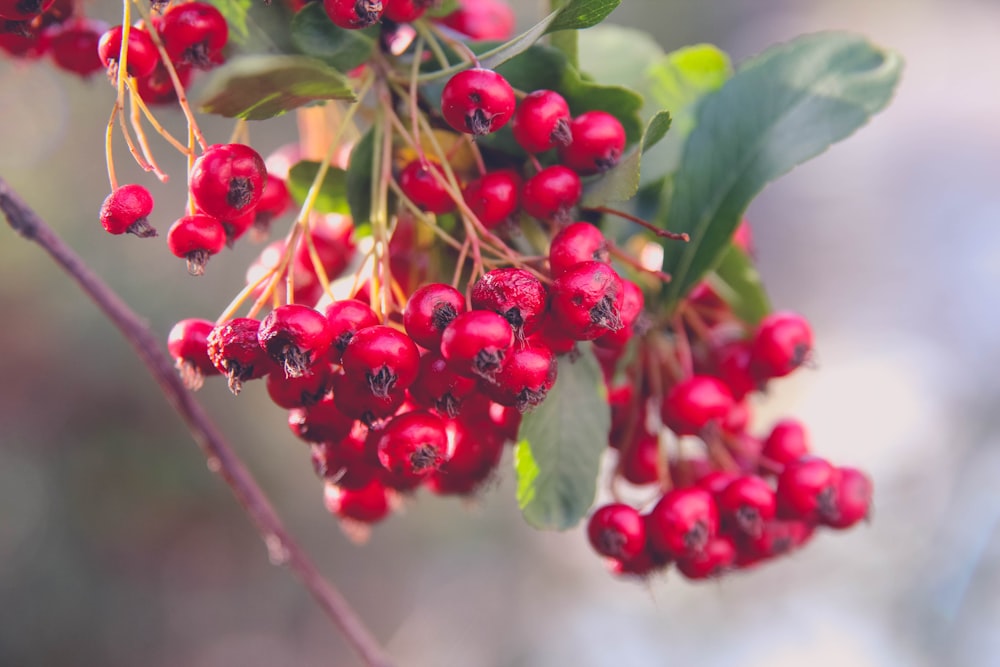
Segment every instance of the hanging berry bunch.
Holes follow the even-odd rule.
[[[531,526],[562,530],[587,520],[589,543],[618,573],[645,576],[673,565],[695,580],[752,565],[802,546],[821,528],[846,529],[870,515],[873,483],[864,472],[815,456],[803,425],[791,418],[768,429],[752,420],[754,406],[774,382],[813,364],[813,331],[803,315],[772,310],[753,264],[746,207],[769,181],[848,135],[887,103],[899,75],[899,59],[852,34],[816,34],[767,51],[734,73],[726,56],[708,45],[657,55],[619,35],[618,49],[586,58],[594,70],[583,72],[579,56],[590,42],[576,31],[598,25],[619,3],[614,0],[552,1],[548,17],[515,38],[512,10],[499,0],[331,0],[254,8],[249,18],[226,1],[154,3],[124,0],[121,24],[108,30],[51,2],[0,2],[0,16],[8,21],[1,47],[20,59],[51,53],[57,63],[84,76],[103,68],[115,89],[107,136],[110,191],[99,220],[109,233],[156,237],[152,196],[142,184],[118,184],[111,158],[112,139],[120,131],[139,166],[164,181],[147,136],[148,128],[187,157],[188,201],[167,215],[166,245],[193,276],[204,276],[210,258],[244,237],[267,244],[247,271],[245,286],[215,319],[182,319],[169,334],[168,348],[190,390],[219,374],[234,394],[260,379],[323,482],[323,503],[356,536],[425,487],[435,494],[474,496],[496,474],[505,445],[513,445],[518,502]],[[300,135],[265,161],[249,144],[250,124],[295,110]],[[197,105],[200,111],[239,119],[226,143],[206,142],[186,93],[192,76],[207,69]],[[179,110],[189,123],[187,137],[172,137],[150,109],[156,104]],[[292,37],[286,54],[253,36],[279,25]],[[284,233],[276,222],[297,206]],[[611,474],[598,474],[605,455]]]

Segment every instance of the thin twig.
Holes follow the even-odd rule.
[[[292,538],[260,486],[202,407],[185,388],[157,339],[145,323],[107,284],[103,282],[67,244],[0,178],[0,209],[13,229],[25,238],[38,244],[64,269],[124,336],[151,373],[168,401],[179,414],[206,457],[209,469],[224,480],[256,526],[267,548],[272,562],[289,567],[369,667],[391,667],[391,661],[341,593],[323,576],[301,546]]]

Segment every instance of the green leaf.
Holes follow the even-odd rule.
[[[245,43],[249,37],[248,22],[248,13],[253,3],[252,0],[208,0],[209,4],[218,9],[225,19],[228,25],[230,39],[240,44]]]
[[[314,210],[323,213],[335,213],[346,214],[350,212],[347,196],[346,173],[343,169],[329,167],[324,177],[314,205]],[[297,203],[301,205],[307,197],[309,190],[319,171],[320,163],[311,161],[300,161],[290,169],[287,184],[290,192]]]
[[[350,212],[355,225],[359,225],[370,222],[371,202],[372,174],[374,155],[374,137],[373,132],[370,128],[352,150],[345,179],[346,185],[346,194]]]
[[[542,404],[523,418],[514,455],[518,484],[517,499],[526,521],[537,529],[570,529],[580,521],[594,501],[601,456],[606,449],[610,423],[610,409],[606,400],[600,367],[589,346],[581,346],[581,356],[573,362],[560,359],[558,380]]]
[[[378,27],[361,30],[347,30],[334,25],[329,18],[321,3],[312,3],[307,5],[294,16],[291,26],[292,40],[296,48],[306,55],[319,59],[342,72],[348,72],[367,61],[375,49]]]
[[[650,63],[655,63],[664,57],[664,51],[648,33],[643,31],[609,24],[603,24],[579,33],[579,70],[590,76],[595,82],[622,86],[643,92],[644,74]],[[661,105],[654,108],[669,108]]]
[[[425,16],[432,17],[444,17],[454,12],[460,8],[459,0],[443,0],[439,3],[436,3],[425,12]]]
[[[664,269],[674,277],[663,293],[669,310],[706,274],[719,263],[748,204],[769,182],[854,132],[889,102],[900,76],[903,62],[897,54],[876,47],[859,36],[843,33],[822,33],[801,38],[769,50],[745,64],[720,90],[706,97],[698,109],[696,126],[687,139],[680,166],[673,179],[673,194],[665,216],[659,222],[661,227],[691,235],[691,243],[664,242]]]
[[[204,112],[250,120],[264,120],[310,103],[335,99],[354,100],[354,94],[343,75],[322,62],[305,56],[283,55],[251,55],[233,59],[214,71],[202,89],[200,107]]]
[[[545,32],[549,33],[564,30],[589,28],[600,23],[620,4],[622,0],[571,0],[551,16],[551,20],[546,28]]]
[[[666,136],[671,124],[671,114],[662,110],[651,119],[639,144],[626,154],[616,166],[588,185],[583,197],[583,207],[598,207],[610,202],[622,202],[631,199],[639,190],[642,159],[643,154]]]
[[[730,244],[714,272],[706,278],[714,291],[727,303],[738,318],[751,325],[757,325],[771,310],[771,304],[757,268],[751,258],[737,246]]]

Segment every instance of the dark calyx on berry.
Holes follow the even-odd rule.
[[[376,373],[368,373],[367,376],[368,385],[373,395],[378,398],[388,398],[391,392],[395,386],[398,378],[389,368],[387,365],[382,365]]]
[[[234,209],[243,209],[253,200],[254,190],[253,186],[249,178],[243,177],[235,177],[230,180],[227,195],[227,204]]]
[[[449,303],[442,301],[434,306],[431,318],[432,325],[439,331],[443,331],[459,314],[453,306]]]
[[[367,27],[373,25],[379,21],[383,13],[383,3],[379,0],[357,0],[354,7],[358,17],[358,23],[360,27]]]
[[[623,326],[619,310],[612,296],[606,294],[597,304],[591,308],[589,312],[591,320],[594,324],[607,329],[612,332],[620,330]]]
[[[492,380],[495,376],[502,366],[504,356],[502,351],[496,351],[484,349],[478,352],[474,358],[472,368],[473,372],[487,380]]]

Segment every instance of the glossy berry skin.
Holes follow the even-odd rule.
[[[140,78],[147,76],[153,72],[159,60],[159,55],[151,38],[145,30],[133,26],[129,30],[127,60],[127,71],[129,76]],[[120,25],[109,30],[102,35],[98,44],[98,54],[104,66],[109,68],[118,63],[122,41],[123,29]]]
[[[207,338],[214,327],[214,322],[200,319],[185,319],[176,323],[169,333],[167,341],[168,351],[174,359],[179,372],[186,386],[191,389],[196,389],[200,387],[204,376],[217,375],[219,372],[209,358]]]
[[[197,67],[201,69],[208,69],[222,60],[221,51],[226,45],[228,40],[228,26],[221,12],[213,6],[203,2],[198,1],[173,5],[163,14],[160,33],[171,62]]]
[[[227,376],[229,388],[235,395],[239,394],[245,382],[263,377],[275,367],[257,340],[261,322],[253,318],[236,318],[215,327],[208,337],[208,354],[215,367]]]
[[[369,393],[378,398],[387,398],[392,391],[400,391],[410,386],[416,378],[419,362],[419,352],[416,345],[409,336],[389,326],[377,325],[357,331],[345,349],[341,360],[346,374],[360,381],[366,380]]]
[[[640,287],[631,281],[623,279],[623,298],[620,314],[622,322],[622,328],[617,331],[607,333],[595,339],[595,345],[603,349],[616,350],[622,350],[635,333],[635,326],[639,323],[645,303],[643,293]]]
[[[388,496],[389,492],[382,482],[373,477],[367,484],[355,489],[344,488],[332,483],[327,483],[324,489],[324,505],[329,512],[339,518],[367,524],[375,524],[388,516],[390,509]]]
[[[643,552],[646,542],[646,533],[643,519],[635,509],[625,504],[616,503],[600,507],[590,517],[587,528],[588,539],[593,549],[600,555],[621,560],[630,560],[636,558]]]
[[[504,0],[459,0],[460,8],[443,18],[442,22],[449,27],[468,36],[474,40],[493,40],[506,41],[513,36],[516,23],[516,18],[513,10]]]
[[[154,206],[154,201],[150,193],[145,187],[135,184],[129,184],[120,187],[110,194],[103,202],[99,216],[102,225],[106,231],[112,234],[119,235],[127,232],[143,238],[157,236],[157,231],[148,224],[147,217],[152,211]]]
[[[460,412],[463,401],[477,389],[477,382],[473,379],[456,373],[450,369],[446,360],[437,352],[429,352],[421,357],[417,379],[409,388],[410,395],[416,403],[424,407],[436,410],[439,414],[452,418],[456,417]]]
[[[610,265],[595,261],[578,263],[557,278],[551,288],[551,310],[566,335],[577,340],[592,340],[602,335],[622,328],[621,311],[624,295],[624,287],[621,279]]]
[[[644,429],[636,429],[640,431],[636,436],[631,444],[623,454],[619,464],[622,475],[628,482],[637,485],[651,484],[659,481],[661,460],[661,452],[657,435],[644,432]]]
[[[467,311],[465,297],[457,289],[442,283],[433,283],[418,288],[408,299],[403,316],[403,323],[407,333],[417,344],[429,350],[439,350],[443,330],[459,315]]]
[[[436,495],[469,495],[475,492],[497,467],[503,451],[503,439],[486,427],[471,420],[459,419],[446,420],[445,424],[451,446],[451,456],[435,471],[427,478],[426,483]]]
[[[288,304],[274,309],[261,321],[258,333],[258,341],[260,346],[272,360],[282,367],[286,376],[291,378],[300,377],[313,365],[325,360],[332,338],[326,316],[313,308],[298,304]]]
[[[786,465],[779,478],[776,492],[779,511],[782,518],[795,519],[811,522],[835,521],[839,515],[837,507],[837,491],[840,480],[840,471],[823,458],[806,456]]]
[[[336,406],[331,396],[325,396],[320,402],[308,407],[296,408],[289,411],[288,420],[289,427],[293,434],[306,442],[315,443],[340,441],[350,435],[355,420],[343,414]]]
[[[734,406],[734,400],[727,386],[715,377],[695,375],[673,386],[664,397],[662,408],[662,416],[665,424],[677,435],[698,435],[710,422],[723,420]]]
[[[335,363],[340,363],[344,351],[357,331],[378,325],[379,321],[375,312],[366,304],[353,299],[332,302],[325,310],[331,337],[331,345],[329,349],[329,360]]]
[[[775,517],[777,504],[775,492],[765,480],[754,475],[744,475],[734,480],[715,496],[723,524],[735,532],[757,538],[763,530],[764,523]]]
[[[5,19],[9,21],[29,21],[49,9],[54,4],[55,0],[0,0],[0,19]]]
[[[711,495],[705,490],[695,487],[675,489],[665,494],[650,513],[647,523],[647,536],[652,546],[658,551],[676,558],[690,557],[703,552],[709,542],[717,533],[719,524],[717,507]]]
[[[727,535],[717,535],[708,542],[702,552],[693,556],[677,559],[676,565],[681,574],[690,580],[700,580],[718,577],[734,567],[736,563],[738,553],[737,546],[733,539]]]
[[[551,350],[544,346],[516,346],[506,354],[500,369],[491,382],[482,382],[482,390],[495,402],[505,406],[516,408],[519,412],[524,413],[540,405],[556,382],[558,366],[556,359]]]
[[[873,487],[871,479],[862,471],[852,467],[840,467],[836,489],[836,511],[835,516],[824,517],[823,524],[836,529],[844,529],[849,528],[868,518],[872,503]]]
[[[198,208],[205,213],[224,221],[233,220],[254,209],[262,196],[267,177],[264,161],[254,149],[242,144],[217,144],[209,146],[194,162],[190,176],[190,192]]]
[[[489,172],[478,179],[468,183],[463,190],[463,199],[481,223],[488,229],[494,229],[512,218],[519,206],[519,194],[521,187],[521,178],[515,171],[507,169]]]
[[[512,120],[512,129],[515,140],[528,153],[541,153],[556,147],[568,145],[572,140],[569,123],[571,119],[569,107],[565,99],[556,92],[549,90],[536,90],[520,101]]]
[[[406,389],[391,387],[384,396],[377,396],[372,393],[371,384],[367,377],[363,376],[359,378],[345,374],[334,375],[333,382],[334,399],[336,407],[350,417],[360,420],[364,424],[370,426],[381,420],[391,416],[401,407],[406,398]]]
[[[513,89],[503,76],[492,70],[480,68],[472,68],[458,73],[451,77],[444,87],[441,100],[443,116],[450,126],[459,132],[480,136],[492,133],[507,124],[515,111],[516,101]]]
[[[216,254],[225,247],[226,234],[221,222],[214,217],[199,214],[179,218],[170,228],[167,235],[168,247],[175,256],[187,259],[187,271],[194,276],[202,275],[209,256]]]
[[[362,29],[378,23],[381,19],[384,11],[384,2],[380,0],[323,0],[323,6],[327,14],[333,23],[339,27],[346,29]]]
[[[433,3],[432,0],[383,0],[384,10],[384,17],[396,23],[404,23],[413,21],[421,17]]]
[[[423,162],[416,160],[409,163],[399,174],[398,181],[401,191],[418,207],[424,211],[436,214],[443,214],[454,210],[456,204],[444,186],[438,179],[444,177],[443,171],[439,165],[433,162]]]
[[[589,111],[573,119],[570,123],[571,143],[559,147],[559,156],[562,163],[581,174],[586,175],[600,173],[609,170],[617,165],[624,151],[626,140],[625,131],[618,119],[604,111]]]
[[[514,341],[514,332],[507,320],[494,312],[481,310],[468,312],[458,316],[443,332],[440,349],[441,353],[455,372],[470,377],[480,377],[490,382],[500,370],[504,357]]]
[[[813,335],[809,323],[799,314],[788,312],[776,312],[767,316],[760,322],[752,344],[750,366],[752,374],[757,378],[763,380],[785,376],[791,373],[807,360],[813,345]]]
[[[582,183],[578,174],[563,165],[555,165],[543,169],[526,181],[522,190],[521,202],[523,208],[529,215],[542,220],[567,221],[573,208],[578,204],[582,195]]]
[[[808,434],[804,426],[800,421],[793,419],[785,419],[776,423],[765,441],[761,455],[780,469],[789,463],[809,454],[810,450]]]
[[[439,467],[447,456],[448,441],[443,420],[427,411],[412,411],[394,417],[384,428],[378,438],[377,448],[379,461],[389,471],[406,479],[419,479],[429,474]]]
[[[161,61],[159,62],[153,72],[145,77],[136,80],[137,90],[143,101],[148,105],[167,105],[176,103],[178,99],[174,85],[168,71]],[[191,66],[175,66],[176,73],[183,88],[186,89],[191,80],[193,72]]]
[[[526,270],[514,268],[505,268],[488,271],[475,283],[471,291],[471,299],[474,310],[491,310],[503,316],[510,324],[517,339],[522,340],[539,329],[546,310],[548,298],[547,291],[539,279]]]
[[[577,264],[586,261],[593,261],[608,262],[608,247],[607,240],[602,232],[595,226],[586,222],[574,222],[561,229],[551,242],[549,253],[550,270],[553,276],[558,277]]]
[[[98,46],[101,35],[107,30],[106,24],[88,19],[77,19],[52,28],[47,34],[48,50],[53,60],[59,68],[86,77],[104,69],[105,66],[98,52]]]
[[[329,365],[322,363],[313,366],[302,374],[294,377],[286,376],[282,370],[275,370],[267,375],[265,383],[267,392],[272,401],[281,408],[290,409],[312,406],[320,403],[329,391],[333,382],[333,376]]]

